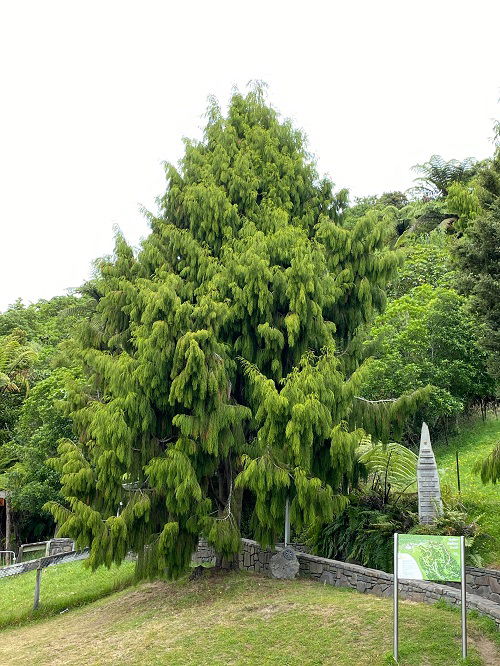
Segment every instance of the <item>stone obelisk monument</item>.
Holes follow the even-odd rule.
[[[420,447],[417,468],[418,496],[418,503],[419,521],[422,523],[433,523],[442,512],[442,505],[439,476],[434,454],[432,449],[429,430],[425,421],[422,425]]]

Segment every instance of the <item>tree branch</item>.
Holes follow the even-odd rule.
[[[386,403],[391,403],[396,402],[397,399],[389,399],[371,400],[358,396],[354,396],[355,399],[371,404]]]

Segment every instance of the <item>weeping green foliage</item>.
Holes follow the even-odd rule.
[[[386,398],[371,400],[358,396],[354,399],[350,417],[351,422],[360,425],[377,439],[387,443],[391,437],[400,438],[409,414],[414,414],[420,407],[428,402],[431,391],[431,386],[426,386],[410,392],[404,393],[397,398]],[[369,378],[374,385],[384,379],[383,372],[377,372],[375,364],[371,364]],[[395,387],[397,391],[399,387]]]
[[[472,187],[468,187],[460,182],[453,182],[449,187],[446,202],[447,208],[451,214],[458,215],[458,222],[454,225],[457,229],[462,230],[466,228],[467,224],[477,216],[481,210],[479,199],[476,193]]]
[[[500,480],[500,442],[491,452],[487,457],[476,466],[475,471],[479,473],[484,484],[490,482],[495,483]]]
[[[148,214],[152,230],[137,256],[118,233],[114,257],[96,262],[96,277],[85,288],[95,301],[74,348],[87,378],[84,387],[68,387],[67,407],[79,436],[78,444],[61,443],[58,462],[69,507],[67,515],[57,506],[50,506],[65,532],[91,547],[91,565],[118,561],[128,548],[138,553],[138,575],[179,575],[187,566],[200,534],[215,546],[221,558],[229,559],[237,552],[243,488],[255,494],[252,528],[260,542],[270,544],[281,532],[286,498],[290,498],[293,527],[325,522],[346,505],[346,493],[362,471],[354,453],[363,436],[364,419],[354,408],[365,370],[356,335],[385,304],[385,287],[401,257],[387,246],[392,224],[383,211],[373,211],[350,225],[344,224],[345,192],[334,195],[332,182],[319,178],[305,145],[304,137],[265,103],[261,87],[257,86],[246,96],[234,93],[225,118],[212,102],[203,141],[188,142],[180,166],[166,165],[167,187],[157,215]],[[380,421],[400,415],[396,407]]]

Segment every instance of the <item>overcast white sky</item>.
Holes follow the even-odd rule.
[[[234,84],[243,89],[250,78],[268,81],[270,102],[306,132],[322,173],[329,174],[338,187],[348,187],[355,196],[408,188],[414,176],[409,167],[437,153],[447,158],[484,157],[491,155],[492,119],[500,117],[500,2],[496,0],[455,1],[398,0],[260,1],[154,1],[0,0],[0,311],[20,296],[27,302],[60,294],[89,277],[91,260],[113,250],[113,225],[118,225],[134,245],[149,232],[138,205],[155,210],[155,197],[164,191],[162,160],[176,162],[182,154],[182,136],[199,137],[209,93],[225,104]]]

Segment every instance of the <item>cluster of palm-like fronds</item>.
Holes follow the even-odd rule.
[[[467,158],[462,161],[454,159],[447,161],[438,155],[432,155],[428,161],[422,164],[417,164],[412,169],[421,175],[415,179],[418,184],[413,191],[414,194],[434,199],[435,198],[447,196],[449,186],[455,182],[464,183],[468,181],[475,175],[476,169],[476,161],[472,158]]]
[[[417,455],[408,448],[400,444],[392,442],[385,446],[381,443],[373,444],[368,437],[364,439],[358,449],[359,460],[367,470],[368,478],[373,490],[377,490],[381,492],[386,503],[389,499],[389,493],[395,491],[399,493],[416,492],[417,470]]]
[[[36,352],[32,346],[24,344],[21,338],[14,333],[0,338],[0,392],[17,392],[28,387],[28,379],[29,369],[31,365],[36,358]]]

